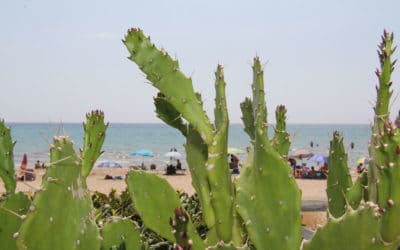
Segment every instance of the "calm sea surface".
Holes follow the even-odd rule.
[[[185,139],[178,131],[163,124],[110,124],[106,134],[106,138],[103,147],[104,153],[97,162],[110,160],[119,162],[124,166],[140,164],[143,160],[146,164],[154,163],[158,166],[164,166],[169,161],[163,155],[173,147],[177,148],[178,151],[184,154],[184,150],[183,146]],[[367,147],[371,134],[369,125],[351,125],[325,124],[323,125],[288,125],[288,130],[291,135],[292,140],[291,149],[308,148],[315,152],[321,152],[329,150],[329,142],[332,137],[332,133],[337,129],[344,137],[344,142],[348,152],[349,166],[356,167],[356,160],[368,153]],[[52,137],[57,134],[68,135],[75,143],[77,151],[82,145],[83,137],[83,131],[82,124],[49,124],[45,123],[41,124],[17,123],[7,123],[11,128],[12,138],[18,142],[14,149],[14,160],[16,163],[16,167],[19,167],[23,154],[27,152],[28,158],[28,164],[32,167],[36,160],[47,162],[49,161],[49,145],[52,141]],[[236,124],[230,126],[229,142],[229,146],[245,150],[249,143],[249,139],[243,130],[242,125]],[[138,156],[131,156],[130,153],[140,149],[148,149],[154,152],[154,158],[146,158]],[[247,155],[240,155],[239,158],[243,161]],[[355,145],[354,149],[349,148],[352,141]],[[315,146],[310,147],[311,140]],[[183,162],[185,167],[187,162]],[[270,127],[272,135],[272,128]]]

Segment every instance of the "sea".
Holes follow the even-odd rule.
[[[106,132],[106,138],[103,145],[104,152],[99,158],[95,165],[105,161],[115,161],[126,167],[143,163],[147,165],[154,163],[160,168],[164,168],[169,161],[165,154],[175,147],[183,156],[183,167],[187,167],[184,148],[185,138],[175,129],[161,123],[159,124],[110,124]],[[366,124],[288,124],[287,129],[291,137],[291,150],[306,148],[315,153],[327,153],[329,149],[329,143],[335,130],[344,136],[344,144],[348,154],[348,165],[352,168],[356,167],[358,159],[368,155],[368,145],[371,135],[370,125]],[[49,147],[55,135],[68,135],[74,142],[77,150],[82,147],[83,139],[83,125],[76,123],[57,124],[53,123],[6,123],[11,129],[12,138],[17,142],[14,148],[14,160],[16,168],[20,166],[24,153],[28,155],[28,166],[33,167],[36,161],[49,163]],[[250,141],[241,124],[231,124],[229,130],[228,146],[241,149],[246,152],[246,147],[250,145]],[[132,151],[146,149],[154,152],[154,157],[132,156]],[[302,159],[303,163],[310,165],[317,165],[318,163],[310,162],[306,159]],[[246,153],[238,155],[241,161],[246,160]],[[273,136],[273,124],[269,128],[269,133]]]

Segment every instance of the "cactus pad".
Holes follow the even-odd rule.
[[[318,250],[322,249],[327,250],[335,250],[339,249],[344,250],[365,249],[372,250],[395,249],[393,245],[386,245],[382,242],[379,231],[379,220],[377,215],[376,217],[377,210],[376,212],[377,207],[371,203],[367,203],[364,207],[356,211],[352,210],[348,212],[342,217],[339,219],[332,219],[326,223],[324,227],[318,230],[310,241],[305,242],[302,249],[307,250]]]
[[[157,49],[151,42],[149,38],[145,37],[143,33],[140,29],[131,29],[125,37],[125,44],[130,54],[130,59],[135,62],[144,73],[149,81],[165,95],[169,102],[178,112],[182,114],[189,123],[191,123],[200,134],[205,142],[211,143],[212,139],[212,126],[205,112],[194,91],[191,79],[187,77],[180,71],[178,61],[172,59],[165,51]]]
[[[346,197],[345,195],[352,185],[352,181],[347,164],[347,155],[344,148],[343,141],[343,137],[337,132],[333,132],[333,138],[330,143],[330,151],[328,159],[329,173],[327,179],[327,185],[328,207],[330,214],[335,217],[340,217],[345,213],[347,204]]]
[[[107,223],[102,230],[101,233],[103,239],[101,247],[101,250],[110,250],[117,249],[134,250],[141,249],[140,233],[135,227],[134,223],[130,220],[116,221],[118,222]]]
[[[24,218],[25,218],[29,208],[31,201],[25,194],[19,192],[17,193],[7,195],[5,200],[0,203],[0,236],[1,248],[9,250],[17,249],[16,242],[14,238],[16,232],[18,232]]]
[[[301,195],[291,171],[286,162],[277,151],[273,149],[270,141],[267,137],[266,114],[266,109],[264,93],[263,73],[259,59],[255,57],[253,69],[253,109],[255,120],[255,136],[253,158],[249,161],[253,163],[247,167],[241,174],[236,184],[237,196],[237,210],[246,226],[247,231],[252,241],[257,249],[295,249],[299,247],[301,242],[301,217],[300,213],[301,201]]]
[[[43,178],[41,191],[36,192],[34,199],[30,207],[30,212],[20,228],[17,243],[18,247],[22,249],[41,249],[39,250],[54,249],[66,250],[75,249],[100,249],[100,239],[98,230],[94,220],[94,212],[91,198],[86,186],[86,182],[81,173],[81,163],[73,148],[72,142],[66,137],[55,137],[53,146],[50,151],[50,158],[52,165],[47,171]]]
[[[14,193],[16,186],[16,180],[14,166],[13,147],[14,149],[15,142],[12,141],[10,130],[5,124],[3,120],[0,119],[0,178],[3,180],[5,187],[7,193]]]
[[[97,159],[101,154],[101,150],[105,137],[105,132],[107,128],[108,124],[106,125],[104,122],[104,112],[97,110],[91,112],[86,115],[88,121],[84,125],[84,130],[85,132],[83,148],[81,155],[82,161],[82,175],[85,179],[88,176],[93,166]]]
[[[130,171],[126,180],[129,192],[134,204],[146,226],[147,226],[157,233],[171,242],[175,242],[175,237],[172,231],[173,229],[169,224],[170,218],[174,216],[174,210],[181,206],[180,200],[176,192],[172,188],[167,181],[153,174],[146,173],[142,171]],[[203,242],[196,232],[193,224],[189,220],[187,227],[188,234],[193,243],[193,249],[204,249]]]

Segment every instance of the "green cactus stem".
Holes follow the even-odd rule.
[[[211,203],[217,220],[215,225],[219,239],[225,242],[230,242],[232,238],[233,220],[233,216],[234,212],[232,200],[234,199],[233,194],[233,187],[227,159],[227,155],[228,127],[229,123],[225,95],[225,84],[222,67],[219,65],[215,74],[216,78],[215,86],[216,90],[216,96],[215,121],[216,133],[211,144],[208,144],[208,159],[206,164],[207,172],[210,188]]]
[[[354,183],[352,187],[350,189],[346,194],[346,199],[348,203],[353,209],[357,209],[363,199],[364,199],[365,202],[368,201],[368,177],[367,172],[363,171],[361,174]]]
[[[276,123],[275,132],[274,136],[272,140],[272,145],[275,150],[283,157],[286,159],[289,151],[290,145],[290,136],[288,132],[286,130],[286,113],[287,111],[285,107],[286,106],[280,105],[276,108],[275,114],[276,118]]]
[[[173,233],[175,237],[177,246],[176,249],[183,250],[191,250],[192,248],[193,242],[190,240],[188,231],[188,227],[189,217],[187,213],[183,208],[179,207],[174,209],[174,217],[172,217],[171,216],[169,224],[173,229]]]
[[[29,209],[30,210],[18,233],[16,233],[17,245],[20,249],[36,249],[40,250],[53,249],[67,250],[74,249],[100,249],[100,235],[94,220],[93,206],[91,198],[86,186],[86,182],[81,173],[81,162],[74,150],[72,142],[66,137],[56,136],[50,150],[50,160],[52,165],[43,177],[41,191],[36,192],[32,203]]]
[[[185,118],[200,134],[203,140],[208,144],[212,143],[213,128],[202,106],[194,92],[191,79],[185,76],[179,69],[179,65],[178,61],[172,59],[165,51],[159,50],[151,43],[150,39],[144,36],[143,32],[139,29],[130,29],[125,37],[124,42],[130,54],[130,59],[135,62],[146,75],[147,79],[157,88],[162,92],[174,108],[185,117]]]
[[[208,242],[215,243],[217,240],[216,225],[215,227],[216,221],[215,214],[211,203],[210,190],[210,186],[207,174],[207,169],[205,168],[208,157],[208,148],[196,130],[195,131],[190,125],[189,127],[186,144],[184,145],[187,157],[186,160],[188,164],[191,174],[192,180],[192,184],[198,195],[203,213],[203,216],[209,231],[207,235]]]
[[[212,125],[204,110],[199,95],[194,92],[191,80],[184,75],[179,69],[178,62],[170,58],[166,52],[158,49],[144,36],[142,31],[138,29],[131,29],[126,36],[124,42],[131,55],[130,59],[135,62],[146,75],[147,79],[161,92],[156,99],[156,104],[158,116],[172,126],[179,129],[187,138],[187,142],[199,135],[204,145],[191,146],[186,144],[188,163],[192,174],[194,186],[200,197],[202,208],[211,204],[212,213],[207,207],[204,216],[211,233],[216,231],[219,239],[229,243],[232,239],[233,214],[232,197],[233,186],[231,182],[227,160],[227,147],[228,119],[225,96],[225,84],[221,65],[217,68],[216,77],[216,96],[215,125]],[[193,156],[189,155],[192,149],[196,157],[201,162],[196,162],[189,160]],[[181,117],[187,121],[187,128],[179,121]],[[208,150],[206,155],[200,155],[204,148]],[[177,118],[177,123],[171,122]],[[167,105],[160,107],[162,103]],[[196,163],[197,167],[191,165]]]
[[[105,137],[105,132],[108,126],[104,122],[104,112],[97,110],[90,113],[86,114],[87,122],[83,124],[84,129],[85,133],[84,140],[83,149],[81,153],[82,163],[82,177],[85,178],[88,176],[93,167],[95,162],[102,153],[101,148],[103,144]]]
[[[176,243],[176,239],[173,233],[173,228],[169,225],[169,221],[174,212],[175,209],[182,206],[178,196],[176,193],[166,180],[159,177],[153,174],[146,173],[142,171],[130,171],[126,180],[129,192],[134,204],[146,226],[147,226],[160,235],[168,240],[168,241]],[[204,249],[205,247],[202,240],[196,232],[192,223],[189,219],[187,226],[187,231],[188,237],[193,243],[193,249]]]
[[[101,248],[101,250],[108,250],[119,249],[134,250],[141,249],[142,245],[140,237],[140,233],[135,227],[135,226],[131,220],[122,220],[117,222],[107,223],[101,231],[102,239],[103,237]]]
[[[368,171],[369,175],[369,189],[370,199],[378,204],[382,212],[382,227],[381,232],[383,240],[387,242],[392,242],[396,240],[400,237],[400,228],[397,222],[400,221],[400,190],[396,187],[400,181],[400,149],[400,131],[391,121],[389,115],[389,105],[392,94],[391,85],[391,74],[394,69],[395,61],[391,61],[391,57],[396,48],[392,48],[393,39],[393,35],[385,31],[382,37],[382,43],[380,44],[378,53],[380,61],[380,70],[375,71],[379,81],[379,85],[377,88],[377,99],[375,109],[375,115],[373,129],[373,133],[370,145],[370,162]]]
[[[309,241],[304,242],[302,249],[305,250],[318,250],[322,249],[327,250],[335,250],[339,249],[344,250],[365,249],[372,250],[378,250],[389,249],[394,250],[396,246],[391,244],[384,244],[380,236],[379,229],[379,223],[378,208],[374,203],[368,203],[356,211],[352,210],[348,212],[342,217],[338,219],[331,218],[324,227],[318,229],[312,239]]]
[[[14,193],[16,188],[16,180],[14,166],[13,147],[14,149],[15,142],[12,141],[10,130],[5,124],[4,121],[0,119],[0,177],[3,181],[6,189],[6,193]]]
[[[245,98],[245,99],[240,105],[241,110],[242,114],[242,119],[244,126],[244,130],[249,136],[251,140],[251,141],[255,140],[255,134],[254,136],[255,130],[254,124],[255,126],[253,111],[253,107],[252,100],[249,98]]]
[[[7,195],[5,200],[0,202],[0,236],[1,248],[9,250],[17,249],[15,238],[18,234],[17,233],[22,223],[25,218],[31,203],[31,201],[28,196],[20,192],[16,193]]]
[[[272,146],[270,141],[267,136],[266,109],[264,95],[263,73],[259,59],[256,57],[254,60],[253,73],[253,108],[255,120],[255,137],[254,150],[252,162],[241,174],[236,184],[237,196],[237,210],[244,222],[248,233],[252,241],[257,249],[296,249],[300,246],[301,240],[301,217],[300,213],[301,203],[301,195],[291,171],[286,162]]]
[[[343,142],[343,138],[336,130],[333,134],[333,138],[330,143],[330,150],[328,159],[329,173],[327,179],[327,185],[328,207],[329,212],[332,216],[336,217],[340,217],[345,213],[347,204],[346,195],[347,191],[352,185],[352,181],[347,164],[347,154],[344,147]]]
[[[369,149],[370,155],[370,160],[368,173],[369,183],[369,188],[370,200],[377,202],[387,200],[388,196],[387,192],[387,188],[378,188],[378,183],[382,186],[387,186],[387,178],[381,176],[381,170],[385,169],[385,166],[390,163],[395,163],[396,154],[386,153],[383,151],[392,152],[398,152],[396,151],[392,151],[394,145],[389,143],[390,137],[389,139],[388,128],[390,131],[390,118],[389,105],[392,92],[390,88],[392,84],[391,79],[391,74],[394,69],[395,62],[390,59],[396,48],[392,48],[393,38],[393,34],[384,31],[381,44],[380,43],[378,53],[380,64],[380,68],[375,71],[379,81],[379,85],[377,87],[377,98],[376,105],[374,109],[375,112],[374,123],[372,127],[372,135]]]
[[[163,95],[160,91],[154,99],[154,102],[156,109],[157,116],[163,121],[167,124],[177,129],[185,136],[187,136],[188,132],[186,131],[188,130],[187,125],[183,120],[182,118],[182,114],[177,111],[168,101],[164,95]]]

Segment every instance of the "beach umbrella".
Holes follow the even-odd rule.
[[[316,154],[314,155],[307,160],[311,161],[316,162],[318,163],[321,162],[326,163],[328,160],[328,156],[321,154]]]
[[[23,158],[21,163],[21,167],[20,168],[24,170],[27,168],[28,160],[27,159],[27,155],[28,154],[24,153]]]
[[[152,151],[145,149],[140,149],[142,150],[138,150],[131,153],[132,156],[138,156],[136,155],[140,156],[149,157],[154,157],[154,155]]]
[[[122,165],[120,163],[113,161],[104,161],[106,162],[102,162],[96,166],[99,168],[122,168]]]
[[[369,164],[369,158],[364,156],[364,157],[359,158],[357,161],[358,164],[360,164],[360,163],[365,165]]]
[[[168,153],[164,154],[164,156],[169,158],[180,159],[182,158],[182,154],[178,153],[180,152],[174,151],[169,151],[171,152],[166,152]]]
[[[154,155],[152,151],[145,149],[140,149],[142,150],[138,150],[131,153],[132,156],[142,156],[143,158],[146,157],[154,157]],[[144,166],[144,158],[142,161],[142,166]]]
[[[306,149],[296,149],[298,150],[293,150],[289,153],[289,157],[294,158],[302,159],[310,157],[314,155],[310,150]]]
[[[229,147],[227,151],[228,151],[228,154],[236,154],[234,155],[243,154],[244,152],[244,151],[238,148]]]

